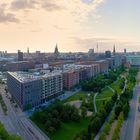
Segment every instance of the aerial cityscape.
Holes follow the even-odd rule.
[[[139,40],[140,36],[139,28],[140,18],[139,19],[140,11],[140,1],[134,0],[116,0],[57,0],[0,0],[0,27],[1,31],[0,38],[0,127],[0,140],[140,140],[140,44]]]

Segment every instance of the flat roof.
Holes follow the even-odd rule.
[[[36,73],[32,73],[26,72],[18,71],[16,72],[7,72],[20,82],[23,83],[33,81],[47,78],[59,75],[62,75],[61,72],[56,71],[58,72],[54,71],[56,72],[49,72],[44,74]]]

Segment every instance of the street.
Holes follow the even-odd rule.
[[[2,95],[3,99],[7,106],[8,110],[7,116],[4,115],[0,105],[0,120],[4,125],[6,129],[9,133],[19,135],[22,139],[23,140],[49,140],[49,138],[38,128],[30,121],[24,112],[23,113],[19,107],[17,108],[14,107],[6,95],[5,90],[4,91],[5,86],[3,85],[1,85],[0,88],[0,94]]]
[[[134,89],[133,92],[133,98],[130,103],[130,110],[128,118],[123,124],[120,137],[120,140],[136,140],[136,132],[135,134],[136,130],[136,125],[137,121],[136,123],[138,108],[138,100],[140,89],[140,84],[138,83]],[[138,78],[140,79],[140,71],[138,74]]]

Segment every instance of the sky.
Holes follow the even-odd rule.
[[[106,50],[113,50],[114,43],[116,47],[116,51],[123,51],[125,47],[129,51],[140,51],[140,7],[140,0],[0,0],[0,50],[2,51],[6,50],[9,52],[16,52],[17,50],[26,51],[28,46],[31,52],[38,50],[40,50],[43,52],[53,52],[57,42],[60,53],[61,52],[87,52],[89,48],[94,48],[95,52],[97,51],[97,43],[98,45],[98,51],[102,52]]]

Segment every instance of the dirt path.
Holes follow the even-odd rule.
[[[117,123],[116,119],[112,124],[110,131],[106,138],[107,140],[111,140],[115,129],[117,124]]]

